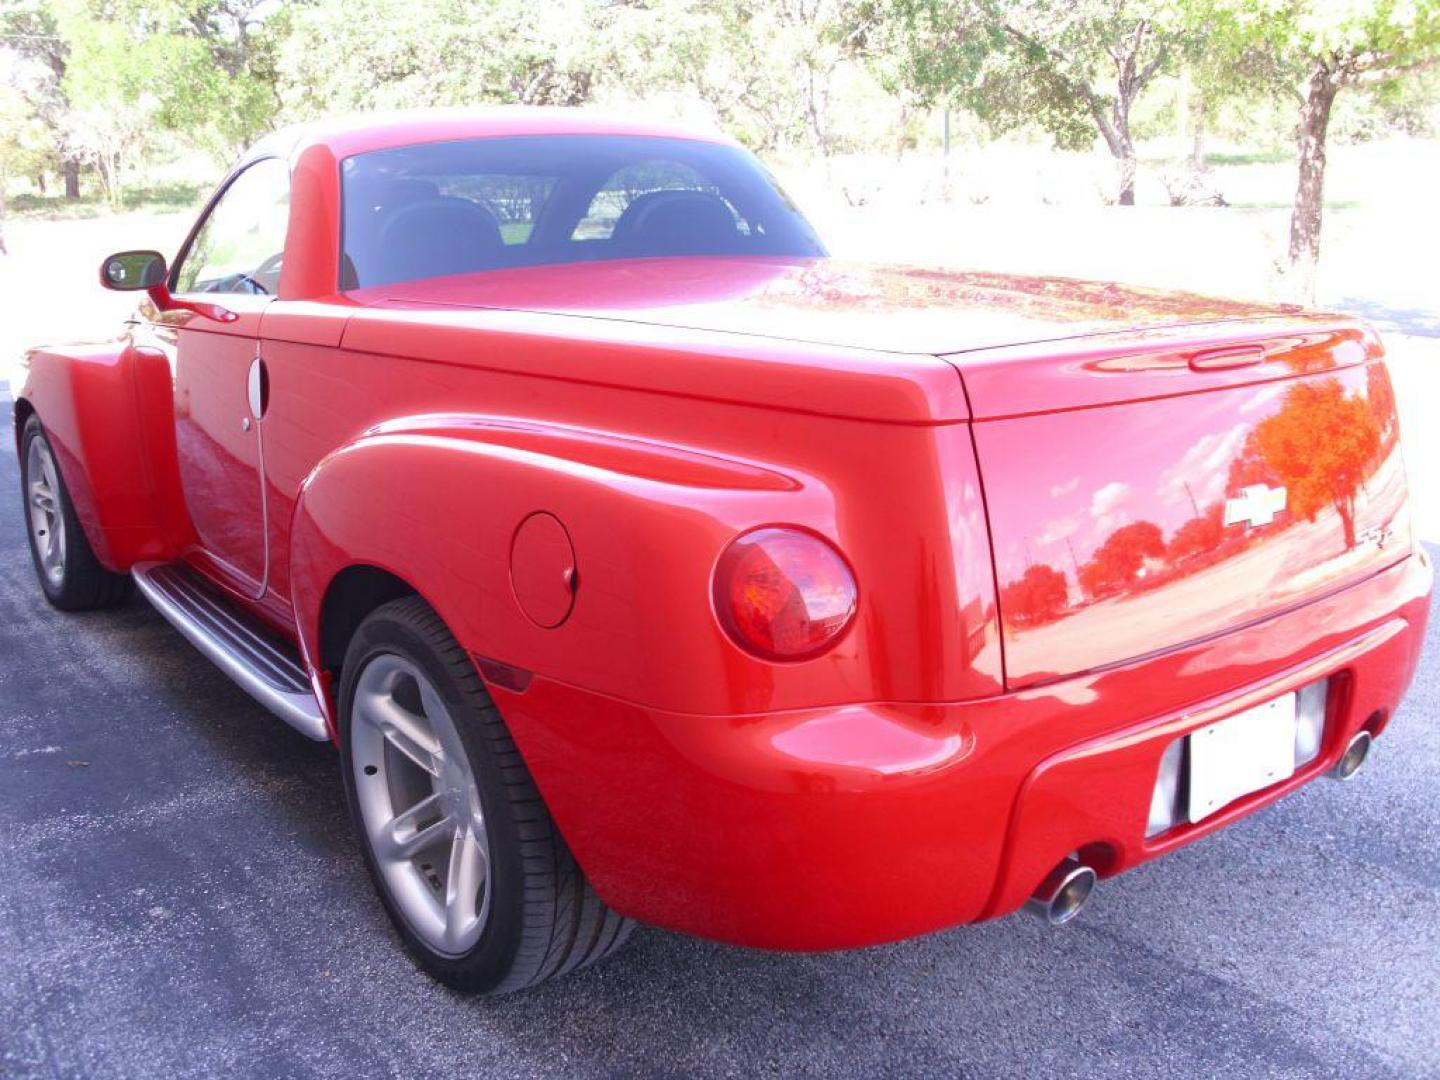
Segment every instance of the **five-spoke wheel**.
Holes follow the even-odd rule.
[[[433,685],[413,663],[396,654],[382,653],[369,660],[358,677],[351,717],[351,763],[358,802],[371,849],[401,912],[418,935],[440,954],[458,956],[475,945],[484,926],[490,897],[489,852],[485,815],[477,784],[453,718]]]
[[[469,657],[424,600],[413,596],[383,604],[361,623],[351,639],[340,672],[340,731],[347,796],[372,878],[402,940],[426,971],[458,989],[496,993],[523,988],[598,960],[618,948],[630,934],[631,923],[606,907],[589,885],[544,804],[518,750]]]
[[[30,439],[26,459],[26,491],[32,540],[42,575],[57,589],[63,582],[65,566],[65,521],[61,511],[58,474],[53,454],[46,439],[41,435]]]
[[[130,577],[109,571],[99,562],[78,519],[57,460],[55,449],[36,415],[30,415],[22,428],[20,454],[22,470],[21,482],[30,547],[37,576],[49,603],[62,610],[77,611],[111,606],[124,601],[131,593]]]

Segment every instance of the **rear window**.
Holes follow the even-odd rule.
[[[718,188],[703,175],[690,166],[670,160],[659,159],[624,166],[613,174],[596,193],[571,238],[585,240],[608,239],[613,236],[617,224],[632,204],[641,197],[655,192],[676,191],[691,191],[711,196],[723,202],[734,218],[737,229],[748,235],[750,226]]]
[[[578,135],[478,139],[397,148],[348,157],[342,165],[343,221],[341,288],[349,289],[514,267],[609,259],[725,255],[816,256],[825,254],[811,227],[755,158],[739,148],[685,139]]]

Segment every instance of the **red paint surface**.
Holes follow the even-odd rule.
[[[1084,282],[777,259],[663,259],[493,272],[338,295],[338,161],[362,150],[444,138],[594,130],[646,134],[634,124],[525,112],[379,121],[277,135],[253,153],[292,161],[291,229],[277,298],[225,297],[235,323],[142,305],[140,324],[118,344],[34,351],[18,399],[43,419],[96,554],[117,571],[147,559],[186,559],[317,658],[325,592],[347,566],[379,566],[410,583],[489,670],[525,673],[491,689],[568,842],[606,900],[624,913],[696,933],[757,945],[815,949],[891,939],[1010,911],[1062,856],[1081,849],[1108,875],[1216,828],[1317,774],[1371,716],[1392,714],[1417,663],[1432,573],[1409,533],[1392,394],[1374,334],[1356,320]],[[1287,783],[1149,845],[1142,828],[1159,753],[1178,734],[1324,673],[1341,685],[1320,761]],[[711,570],[733,537],[764,525],[795,525],[831,541],[854,572],[861,601],[835,648],[802,663],[769,664],[737,648],[711,610]],[[1214,507],[1255,482],[1292,489],[1287,514],[1253,529],[1217,526]],[[561,523],[581,581],[562,614],[565,551],[521,526],[541,510]],[[244,375],[257,350],[269,370],[269,410],[247,432]]]
[[[576,554],[564,526],[554,515],[541,511],[529,515],[517,529],[511,548],[511,581],[516,603],[528,618],[542,629],[556,628],[569,616],[578,584]]]

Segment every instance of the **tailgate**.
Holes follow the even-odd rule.
[[[1405,475],[1400,456],[1393,392],[1373,333],[1357,323],[1301,323],[1287,332],[1230,326],[1226,340],[1171,334],[1157,340],[1089,339],[1045,355],[1036,346],[953,360],[962,371],[976,416],[974,430],[992,531],[1009,686],[1019,687],[1094,669],[1201,639],[1316,598],[1395,562],[1410,551]]]

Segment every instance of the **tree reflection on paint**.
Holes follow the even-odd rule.
[[[1090,598],[1097,599],[1123,592],[1135,584],[1148,560],[1160,559],[1166,552],[1163,534],[1159,526],[1147,521],[1136,521],[1122,526],[1112,532],[1095,552],[1091,560],[1079,568],[1080,586]]]
[[[1250,428],[1228,468],[1223,498],[1195,508],[1198,513],[1174,526],[1168,537],[1159,524],[1145,520],[1128,521],[1106,534],[1086,560],[1072,563],[1075,574],[1045,563],[1029,563],[1021,576],[1004,586],[1000,597],[1007,625],[1017,630],[1050,624],[1091,603],[1150,590],[1199,573],[1303,521],[1314,522],[1321,513],[1332,509],[1341,524],[1345,552],[1357,547],[1357,501],[1398,439],[1393,391],[1385,370],[1377,365],[1366,372],[1365,388],[1348,390],[1338,376],[1290,384],[1272,412]],[[1287,489],[1287,508],[1271,523],[1243,528],[1224,526],[1225,501],[1254,483]]]
[[[1027,569],[1020,579],[1007,586],[1002,594],[1001,601],[1009,621],[1016,626],[1039,625],[1053,621],[1063,613],[1068,603],[1068,583],[1063,573],[1046,564],[1034,564]]]
[[[1214,503],[1201,515],[1190,519],[1179,526],[1170,539],[1167,546],[1167,557],[1171,563],[1177,563],[1203,555],[1218,549],[1224,539],[1224,503]]]
[[[1356,498],[1382,447],[1382,433],[1375,400],[1347,394],[1338,379],[1299,383],[1287,390],[1282,407],[1251,430],[1241,454],[1231,466],[1229,488],[1232,493],[1250,484],[1261,483],[1286,487],[1289,513],[1312,522],[1323,508],[1333,507],[1341,519],[1346,551],[1356,546],[1355,512]]]

